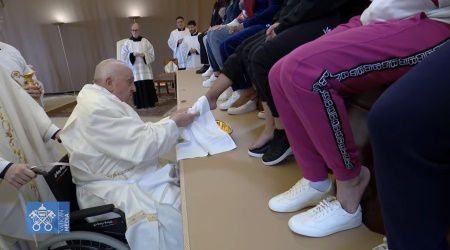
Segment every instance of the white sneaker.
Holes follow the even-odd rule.
[[[343,209],[340,204],[334,196],[331,196],[322,201],[314,208],[294,216],[290,219],[288,224],[291,230],[298,234],[313,237],[324,237],[338,232],[355,228],[362,224],[362,214],[360,205],[354,214],[350,214]]]
[[[237,91],[233,91],[233,92],[230,98],[225,102],[220,104],[219,106],[221,110],[228,110],[234,102],[236,102],[240,97],[240,92],[238,89]]]
[[[210,67],[201,75],[204,77],[211,77],[209,76],[213,75],[213,71],[212,67]]]
[[[247,113],[257,109],[257,104],[255,100],[249,100],[248,102],[243,105],[239,107],[232,107],[228,108],[227,112],[230,114],[235,115]]]
[[[225,91],[219,96],[218,101],[224,101],[228,100],[228,99],[232,94],[233,92],[231,87],[229,87],[229,89],[228,87],[226,91]]]
[[[324,192],[319,191],[315,189],[310,186],[310,181],[304,178],[302,178],[289,190],[272,198],[268,203],[269,207],[272,211],[279,212],[294,212],[309,206],[313,206],[317,205],[321,201],[331,195],[335,195],[335,189],[333,184],[331,181],[329,188]]]
[[[383,238],[383,243],[372,249],[373,250],[388,250],[388,245],[386,237]]]
[[[260,111],[258,114],[258,118],[262,119],[266,119],[266,116],[264,111]]]
[[[208,88],[209,88],[213,85],[214,81],[218,78],[213,74],[212,74],[209,79],[208,79],[204,81],[203,82],[202,86]]]

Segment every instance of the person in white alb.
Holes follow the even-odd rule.
[[[183,61],[187,62],[186,63],[186,69],[196,69],[201,67],[202,65],[200,59],[200,44],[198,40],[198,37],[199,33],[197,30],[196,21],[192,20],[188,22],[187,27],[190,33],[190,36],[186,36],[180,46],[180,50],[182,51]]]
[[[131,27],[132,37],[124,43],[121,53],[122,59],[133,71],[136,91],[133,95],[134,104],[137,109],[141,109],[150,107],[154,107],[156,102],[158,102],[158,98],[156,92],[153,81],[153,74],[151,64],[155,59],[155,55],[153,46],[147,39],[140,36],[140,25],[137,23],[133,23]]]
[[[35,249],[35,240],[40,241],[49,236],[45,234],[36,234],[34,239],[33,234],[26,234],[25,205],[20,203],[19,192],[23,197],[25,202],[30,201],[56,201],[44,179],[35,175],[30,169],[33,165],[38,166],[57,161],[58,156],[53,143],[50,139],[59,139],[59,128],[53,124],[40,105],[18,84],[10,76],[11,71],[3,66],[5,57],[1,57],[0,70],[0,121],[1,125],[0,130],[0,228],[0,249]],[[14,65],[15,61],[7,61]]]
[[[32,71],[33,71],[28,65],[25,60],[22,56],[19,50],[8,44],[0,42],[0,65],[4,67],[10,75],[14,71],[18,71],[20,75],[24,75]],[[37,80],[36,75],[33,75],[34,85],[27,85],[23,84],[22,86],[27,93],[32,97],[37,99],[38,98],[40,99],[38,103],[42,106],[43,105],[42,100],[43,100],[44,90],[43,86],[41,82]],[[16,79],[19,81],[21,79]]]
[[[135,90],[132,71],[121,61],[114,59],[107,59],[98,64],[95,71],[94,84],[88,84],[83,87],[77,98],[77,105],[61,132],[61,138],[70,155],[71,170],[74,182],[77,186],[77,195],[79,206],[83,208],[106,204],[113,204],[125,212],[127,228],[126,235],[129,246],[134,250],[179,250],[183,249],[181,217],[181,201],[179,183],[175,165],[169,164],[162,166],[158,163],[158,157],[166,153],[177,141],[180,133],[178,128],[189,126],[198,114],[189,114],[184,111],[179,111],[173,115],[156,123],[144,123],[134,109],[127,104]]]
[[[173,58],[177,58],[178,60],[178,70],[182,70],[186,69],[186,61],[185,61],[181,51],[180,46],[183,41],[185,37],[190,36],[190,32],[185,27],[184,17],[178,16],[176,19],[177,29],[173,30],[170,34],[170,36],[168,40],[168,45],[173,52]]]

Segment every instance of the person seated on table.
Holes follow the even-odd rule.
[[[288,223],[291,230],[299,234],[312,237],[321,237],[360,226],[362,222],[362,211],[359,203],[370,178],[370,171],[358,161],[359,152],[355,144],[343,96],[347,93],[361,93],[370,89],[394,82],[450,39],[450,1],[414,0],[373,0],[369,7],[359,16],[354,17],[347,23],[339,26],[323,36],[294,50],[276,63],[271,69],[269,75],[270,88],[297,163],[302,168],[303,176],[291,189],[272,198],[269,202],[269,208],[278,212],[293,212],[309,206],[315,207],[292,217]],[[336,179],[336,198],[334,186],[328,175],[327,168],[331,169]]]
[[[106,204],[113,204],[125,212],[127,221],[126,237],[131,249],[183,249],[180,206],[181,202],[179,180],[176,174],[176,166],[171,164],[160,166],[157,158],[165,153],[176,143],[179,136],[179,127],[189,126],[198,114],[189,114],[182,110],[156,123],[144,123],[129,103],[135,89],[132,71],[127,65],[117,59],[108,59],[99,63],[95,70],[94,83],[85,85],[77,96],[77,105],[61,132],[61,138],[70,155],[71,170],[77,189],[77,196],[80,207],[84,208]]]

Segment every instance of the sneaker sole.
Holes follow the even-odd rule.
[[[275,165],[281,162],[282,161],[288,156],[292,154],[292,150],[290,147],[282,156],[277,159],[273,161],[268,162],[262,161],[263,164],[269,166]]]
[[[362,223],[362,222],[363,221],[359,220],[354,221],[348,225],[341,226],[328,231],[313,231],[303,230],[299,229],[293,230],[293,226],[291,224],[291,220],[289,220],[288,225],[291,230],[296,233],[302,235],[310,237],[314,237],[318,238],[319,237],[323,237],[327,236],[340,232],[352,229],[359,227]]]
[[[261,153],[257,154],[259,153],[254,153],[249,150],[248,151],[248,155],[249,155],[256,158],[261,158],[264,154],[265,153]]]

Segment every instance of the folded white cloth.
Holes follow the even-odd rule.
[[[206,97],[202,95],[198,100],[188,111],[190,113],[198,113],[201,115],[195,118],[194,122],[189,126],[185,128],[180,128],[180,135],[184,140],[184,141],[176,145],[176,150],[177,160],[207,156],[208,154],[212,155],[232,150],[237,147],[232,139],[227,133],[220,129],[215,120],[210,109],[208,101]]]
[[[166,73],[173,73],[177,71],[178,71],[178,67],[173,61],[169,61],[165,66],[164,69]]]

